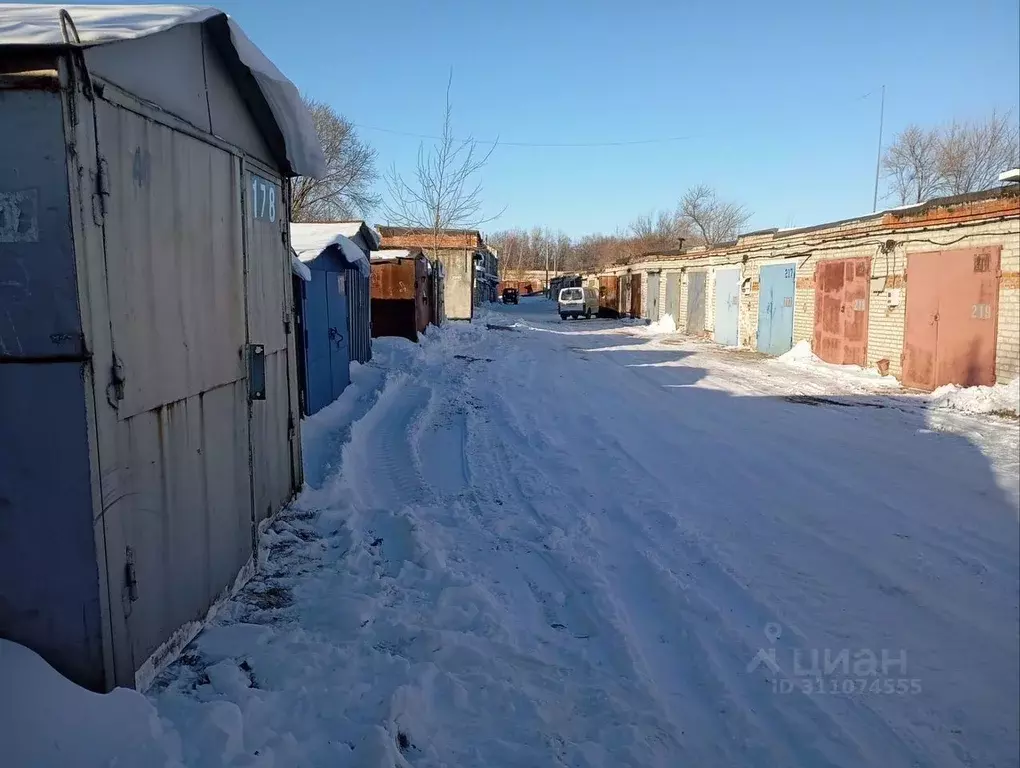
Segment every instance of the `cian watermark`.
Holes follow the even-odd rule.
[[[921,681],[909,675],[907,653],[905,649],[833,648],[794,648],[782,650],[775,645],[782,635],[782,626],[776,623],[767,623],[763,630],[769,646],[760,648],[747,665],[747,673],[761,672],[770,679],[774,693],[787,694],[796,692],[811,695],[909,695],[922,693]]]

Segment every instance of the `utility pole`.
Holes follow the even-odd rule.
[[[883,85],[881,91],[880,124],[879,123],[878,146],[876,164],[874,187],[873,206],[873,212],[877,211],[877,200],[882,150],[882,139],[884,120],[884,112],[885,86]]]
[[[548,243],[544,243],[545,269],[545,281],[547,298],[551,298],[551,290],[549,282],[549,262]]]

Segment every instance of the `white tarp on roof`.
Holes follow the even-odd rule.
[[[373,250],[370,257],[372,262],[378,262],[395,261],[401,258],[408,258],[412,255],[408,249],[386,249],[384,250]]]
[[[364,274],[369,274],[370,266],[366,253],[353,242],[348,235],[343,234],[342,230],[348,230],[352,223],[293,223],[291,227],[291,247],[302,262],[312,261],[329,247],[337,246],[347,262],[356,267]]]
[[[200,23],[222,16],[227,18],[231,42],[242,64],[246,66],[256,81],[284,138],[287,157],[293,171],[297,174],[318,177],[325,172],[325,159],[311,119],[296,88],[226,14],[215,8],[184,5],[94,5],[32,5],[0,4],[0,45],[64,45],[59,13],[62,7],[70,14],[83,46],[106,44],[150,36],[185,24]]]

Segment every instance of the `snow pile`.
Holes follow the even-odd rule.
[[[153,705],[140,692],[119,688],[106,695],[92,693],[68,681],[31,650],[0,638],[0,740],[3,765],[52,767],[73,765],[77,768],[106,768],[110,766],[150,766],[154,768],[183,768],[180,739],[175,731],[159,717]]]
[[[349,236],[342,233],[351,231],[350,223],[293,223],[291,227],[291,247],[303,263],[313,261],[329,247],[337,247],[346,261],[357,268],[365,275],[369,275],[370,267],[366,253],[351,240]]]
[[[964,413],[977,414],[1001,413],[1006,412],[1020,416],[1020,377],[1007,384],[1000,384],[993,386],[962,387],[950,384],[940,387],[931,393],[930,400],[932,408],[960,411]]]
[[[775,361],[791,364],[806,362],[815,363],[822,363],[822,361],[813,353],[809,342],[801,340],[787,352],[777,357]]]
[[[900,384],[896,378],[891,376],[882,376],[876,369],[850,365],[839,365],[825,362],[812,352],[810,342],[801,339],[790,351],[768,361],[769,364],[795,368],[802,370],[809,370],[850,386],[857,385],[865,385],[869,388],[899,388]]]
[[[634,332],[643,335],[648,335],[652,336],[672,334],[676,332],[677,328],[674,319],[669,315],[664,315],[658,320],[647,325],[635,329]]]
[[[245,34],[232,18],[217,9],[183,5],[152,5],[146,6],[106,5],[102,6],[68,6],[74,27],[84,48],[100,44],[113,45],[154,35],[187,24],[206,24],[214,19],[226,18],[230,38],[228,43],[241,64],[257,85],[284,139],[288,161],[294,174],[318,178],[324,175],[326,163],[311,117],[297,89]],[[65,44],[58,6],[35,4],[5,4],[0,7],[0,46],[17,45],[59,46]]]

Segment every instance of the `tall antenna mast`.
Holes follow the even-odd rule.
[[[884,112],[885,86],[883,85],[881,91],[880,124],[879,123],[878,144],[874,185],[873,208],[873,212],[877,211],[877,202],[879,178],[881,163],[883,130],[884,124]]]

